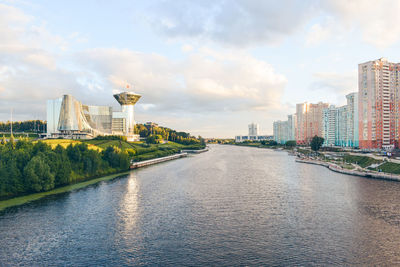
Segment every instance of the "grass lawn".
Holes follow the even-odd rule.
[[[384,163],[378,167],[379,170],[380,168],[383,172],[395,174],[400,174],[400,164],[390,162],[386,162]]]
[[[343,157],[344,161],[349,162],[355,163],[357,164],[363,168],[370,166],[372,164],[380,163],[383,161],[379,160],[378,160],[365,156],[346,155]]]
[[[65,149],[68,145],[72,144],[87,143],[90,149],[103,150],[110,146],[115,146],[121,149],[121,150],[132,149],[136,151],[138,155],[148,153],[154,152],[159,149],[165,149],[163,150],[174,149],[198,149],[201,147],[195,146],[188,146],[180,144],[170,141],[164,144],[152,144],[148,145],[143,142],[129,142],[118,140],[81,140],[59,139],[47,139],[42,141],[50,145],[54,148],[58,145],[62,145]]]

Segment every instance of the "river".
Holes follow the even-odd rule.
[[[79,190],[50,197],[18,207],[11,208],[0,213],[0,266],[135,266],[139,265],[188,266],[213,265],[224,266],[247,265],[288,266],[368,265],[391,266],[400,264],[400,183],[388,181],[369,179],[335,173],[324,167],[298,163],[285,152],[245,147],[212,145],[209,152],[135,170],[128,175]]]

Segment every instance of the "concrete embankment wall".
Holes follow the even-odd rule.
[[[206,148],[205,149],[197,150],[181,150],[182,153],[190,153],[197,154],[201,153],[206,152],[210,149]]]
[[[344,169],[340,167],[335,164],[324,162],[312,160],[298,159],[296,159],[296,162],[311,164],[317,165],[324,166],[333,171],[344,174],[359,176],[363,177],[379,179],[395,181],[400,181],[400,175],[386,173],[370,172],[365,172],[352,170]]]
[[[171,160],[184,157],[186,157],[189,155],[186,153],[179,153],[181,154],[177,154],[169,156],[154,159],[138,162],[131,164],[130,169],[134,169],[138,168],[155,164]]]

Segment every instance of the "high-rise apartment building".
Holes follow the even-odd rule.
[[[279,144],[285,144],[288,139],[288,121],[282,121],[281,120],[273,122],[273,135],[274,141],[275,141]]]
[[[400,63],[392,63],[384,58],[380,59],[359,64],[358,68],[359,92],[359,144],[360,148],[365,149],[384,148],[388,149],[399,146],[399,104],[400,98],[399,89]]]
[[[297,119],[295,114],[291,114],[293,115],[288,115],[288,127],[287,132],[288,130],[287,137],[288,141],[295,140],[296,140],[296,133],[297,123]]]
[[[288,120],[286,121],[281,121],[281,120],[273,122],[273,136],[275,141],[280,144],[285,144],[287,141],[296,140],[296,115],[294,114],[292,115],[288,115]]]
[[[323,128],[324,146],[358,147],[358,100],[357,93],[352,93],[347,95],[346,94],[347,101],[347,105],[339,107],[335,107],[334,105],[329,106],[329,108],[323,110]]]
[[[324,145],[327,146],[334,146],[336,145],[337,137],[337,130],[338,112],[338,108],[333,105],[332,105],[327,108],[323,110],[323,131]]]
[[[248,125],[248,135],[251,136],[258,136],[259,134],[259,124],[253,123],[252,123]]]
[[[298,144],[309,144],[311,140],[315,135],[323,137],[323,110],[328,108],[329,104],[320,102],[316,104],[305,103],[297,104],[296,107],[297,126],[296,135],[296,140]]]
[[[359,93],[356,92],[346,95],[347,103],[347,142],[348,142],[347,146],[354,147],[358,147],[359,145],[359,137],[358,130],[359,126],[358,119],[358,94]]]
[[[348,146],[348,139],[347,126],[348,114],[347,110],[349,106],[346,105],[339,107],[337,111],[338,111],[336,125],[336,146],[340,146],[344,147]]]

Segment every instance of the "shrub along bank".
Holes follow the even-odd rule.
[[[112,138],[104,140],[79,141],[75,140],[56,139],[34,142],[23,139],[16,142],[12,139],[8,142],[4,139],[0,141],[0,200],[33,193],[44,192],[63,186],[68,185],[119,172],[129,170],[131,160],[136,162],[170,155],[179,153],[181,149],[201,149],[205,146],[201,144],[186,145],[170,142],[162,144],[131,143],[121,139],[117,140]]]
[[[26,140],[19,140],[17,143],[12,140],[8,142],[1,142],[0,147],[0,199],[5,199],[22,195],[27,194],[48,191],[61,186],[67,185],[86,180],[96,177],[118,172],[128,170],[130,165],[130,161],[129,154],[115,147],[111,146],[102,151],[90,149],[86,143],[71,144],[65,148],[59,144],[54,148],[42,142],[38,142],[34,143]]]

